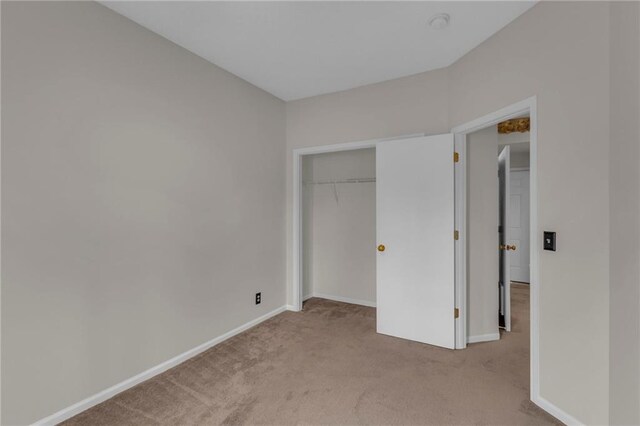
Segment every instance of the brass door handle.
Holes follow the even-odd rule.
[[[502,245],[502,243],[499,247],[500,250],[514,251],[518,248],[514,245]]]
[[[384,246],[386,245],[381,244],[377,246],[377,250],[380,252],[384,252],[386,247]]]

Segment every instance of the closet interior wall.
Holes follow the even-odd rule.
[[[304,299],[314,296],[374,306],[376,299],[376,281],[375,162],[375,148],[303,156],[302,173],[303,180],[302,191],[303,215],[302,219],[303,235],[303,293]]]

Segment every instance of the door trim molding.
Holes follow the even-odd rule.
[[[532,401],[542,408],[562,419],[574,419],[554,406],[553,412],[549,409],[552,405],[541,397],[540,392],[539,328],[539,304],[540,284],[538,242],[537,234],[538,230],[538,195],[537,176],[538,172],[537,113],[537,96],[533,96],[466,123],[453,127],[451,131],[455,136],[455,150],[466,148],[466,135],[473,132],[496,124],[502,121],[528,113],[530,117],[530,252],[530,383],[530,397]],[[456,248],[456,277],[461,278],[456,280],[456,294],[464,295],[462,304],[458,305],[461,313],[460,318],[456,325],[456,348],[465,348],[467,339],[466,320],[467,301],[466,296],[466,288],[467,284],[465,266],[467,262],[465,233],[466,229],[466,223],[464,219],[466,215],[466,173],[465,160],[464,155],[455,171],[456,183],[456,218],[461,220],[456,221],[456,227],[460,230],[461,237]]]
[[[347,151],[370,148],[374,148],[379,143],[384,141],[397,140],[428,135],[425,133],[418,133],[386,138],[374,139],[344,143],[292,149],[293,169],[293,180],[292,184],[293,188],[292,209],[292,262],[291,266],[292,270],[291,291],[292,298],[290,307],[295,311],[302,311],[302,306],[303,282],[302,275],[303,271],[302,250],[303,246],[302,233],[302,157],[308,155]]]

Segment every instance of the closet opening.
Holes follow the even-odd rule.
[[[376,149],[367,148],[305,155],[301,156],[301,250],[301,274],[303,307],[315,299],[325,299],[373,307],[376,305]]]

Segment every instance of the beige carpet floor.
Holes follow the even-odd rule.
[[[512,292],[513,332],[503,333],[501,341],[472,344],[466,350],[453,351],[377,334],[375,330],[375,309],[318,299],[308,300],[302,313],[285,312],[69,420],[67,425],[104,425],[287,424],[409,424],[413,425],[432,424],[527,425],[558,424],[556,420],[529,401],[529,299],[527,286],[514,284]]]

